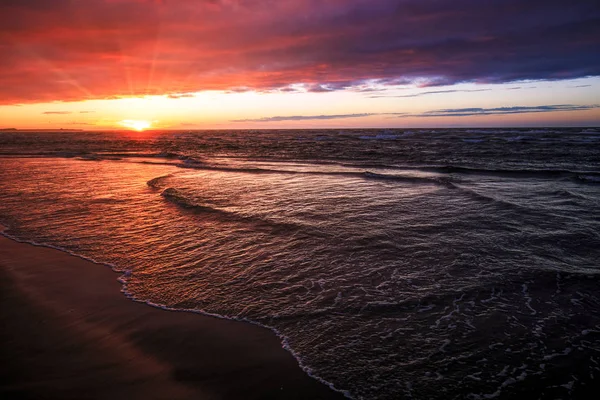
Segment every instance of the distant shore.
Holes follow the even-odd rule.
[[[283,349],[279,339],[268,329],[240,322],[219,319],[192,313],[167,311],[129,300],[121,293],[116,274],[109,269],[57,250],[20,243],[0,236],[0,342],[2,357],[0,380],[0,397],[15,399],[35,398],[92,399],[343,399],[342,395],[311,378],[301,369],[291,354]]]

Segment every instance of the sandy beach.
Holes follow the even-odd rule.
[[[191,313],[166,311],[127,299],[121,292],[117,274],[110,269],[53,249],[21,243],[0,236],[0,319],[2,326],[0,333],[1,352],[0,397],[15,399],[140,399],[335,399],[344,397],[308,376],[298,365],[292,355],[283,349],[279,339],[269,330],[245,323],[219,319]]]

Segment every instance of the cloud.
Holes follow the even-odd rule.
[[[191,93],[182,93],[180,94],[169,94],[167,97],[171,99],[190,98],[196,97],[195,96],[195,95]]]
[[[559,112],[582,111],[600,108],[600,105],[553,105],[531,106],[517,106],[490,108],[467,108],[447,109],[433,110],[420,113],[406,113],[402,112],[390,113],[364,113],[329,115],[297,116],[283,116],[265,117],[254,119],[243,119],[233,120],[229,122],[270,122],[293,121],[320,120],[326,120],[350,118],[361,118],[373,116],[394,116],[402,118],[411,117],[459,117],[474,116],[536,113]]]
[[[270,122],[293,121],[318,120],[347,119],[345,118],[359,118],[371,116],[376,115],[382,115],[379,113],[358,113],[354,114],[349,114],[327,115],[300,116],[282,116],[266,117],[254,119],[243,119],[233,120],[230,122]]]
[[[390,97],[401,98],[406,98],[419,97],[427,95],[437,94],[456,93],[461,93],[480,92],[491,91],[491,89],[473,89],[469,90],[465,89],[466,90],[447,90],[431,91],[405,95],[385,96],[369,96],[372,98]]]
[[[75,112],[69,111],[44,111],[43,114],[50,115],[67,115],[72,114]],[[83,110],[85,111],[80,111],[77,113],[81,114],[84,114],[95,113],[95,111]]]
[[[287,86],[289,87],[284,87],[277,89],[277,91],[282,92],[291,93],[295,93],[301,91],[297,88],[291,87]]]
[[[309,86],[307,91],[310,92],[319,93],[335,91],[336,89],[337,88],[326,85],[319,84],[315,84]]]
[[[445,0],[433,1],[411,0],[287,0],[186,0],[176,1],[106,0],[5,0],[0,3],[0,102],[7,104],[123,97],[137,95],[192,93],[204,90],[234,90],[241,87],[265,92],[303,83],[309,91],[349,90],[370,81],[382,85],[413,84],[423,88],[462,82],[495,83],[528,80],[556,80],[600,75],[600,5],[597,0],[580,0],[573,2],[562,0]]]
[[[544,113],[551,112],[580,111],[600,108],[600,105],[544,105],[542,106],[520,106],[489,108],[468,108],[448,109],[434,110],[419,114],[410,115],[410,116],[427,117],[455,117],[495,115],[520,114],[529,113]]]

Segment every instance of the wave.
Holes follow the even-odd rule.
[[[279,169],[252,167],[233,167],[218,165],[212,165],[199,162],[191,162],[178,166],[184,168],[203,170],[258,174],[278,174],[301,175],[336,176],[352,177],[366,179],[379,179],[405,182],[410,183],[435,184],[448,186],[448,182],[456,180],[445,177],[425,177],[375,172],[367,170],[360,171],[306,171]],[[389,169],[395,169],[399,170],[406,169],[414,171],[419,169],[403,168],[399,167],[395,168],[390,165]],[[387,168],[387,166],[372,164],[376,168]],[[368,165],[354,165],[352,167],[357,168],[364,167]],[[346,164],[347,168],[352,166]]]
[[[561,178],[577,178],[582,176],[586,179],[590,180],[595,179],[600,179],[600,172],[592,171],[576,171],[564,169],[494,169],[478,168],[455,166],[435,166],[433,167],[422,167],[421,170],[449,174],[463,174],[484,175],[504,177]]]
[[[507,129],[506,130],[490,129],[489,129],[469,129],[464,131],[465,133],[474,134],[501,134],[506,133],[511,131]]]
[[[507,209],[519,211],[526,211],[530,213],[534,211],[530,208],[526,206],[521,205],[505,200],[500,199],[493,196],[483,194],[471,189],[458,185],[451,185],[456,189],[460,191],[474,200],[499,206],[503,207]]]
[[[92,154],[88,155],[84,155],[76,157],[74,157],[78,160],[85,161],[119,161],[123,159],[122,157],[112,156],[109,157],[105,156],[100,156],[95,154]]]
[[[576,176],[576,179],[581,182],[585,183],[596,184],[600,184],[600,174],[582,174]]]
[[[468,143],[478,143],[485,142],[485,140],[483,139],[473,138],[467,139],[469,138],[462,139],[463,142]]]
[[[169,187],[162,191],[161,196],[168,201],[180,207],[196,213],[214,215],[222,221],[226,221],[248,223],[252,224],[254,229],[265,229],[276,235],[283,233],[300,233],[311,236],[322,237],[326,235],[323,231],[315,227],[297,222],[293,222],[279,221],[255,215],[247,215],[217,207],[209,204],[203,204],[198,201],[187,196],[181,191],[175,188]]]
[[[399,138],[404,136],[405,135],[389,134],[376,134],[378,135],[370,136],[359,136],[358,138],[361,140],[395,140]]]
[[[184,161],[190,158],[188,157],[177,153],[167,152],[162,152],[158,153],[152,152],[113,152],[73,151],[19,151],[17,152],[0,152],[0,157],[25,157],[54,158],[77,158],[83,160],[116,160],[132,158],[152,158],[175,159]]]
[[[199,211],[222,213],[228,215],[233,214],[211,206],[205,205],[201,205],[195,202],[187,197],[178,190],[174,188],[166,188],[161,194],[161,196],[182,207],[192,209]]]
[[[364,171],[300,171],[290,170],[270,169],[251,167],[253,168],[239,168],[222,166],[200,165],[187,165],[181,167],[204,170],[211,170],[227,172],[249,173],[258,174],[278,174],[301,175],[334,176],[351,177],[371,180],[369,179],[385,180],[409,183],[418,184],[432,184],[436,185],[449,186],[449,183],[456,181],[456,179],[447,177],[425,177],[375,172],[366,170]]]
[[[552,176],[568,174],[573,174],[573,171],[561,170],[517,169],[491,169],[472,167],[453,166],[447,165],[449,166],[429,167],[424,167],[423,170],[435,171],[435,172],[451,174],[455,173],[470,174],[493,175],[513,176],[516,175],[529,175],[527,176],[535,175]]]
[[[305,171],[307,172],[299,171],[287,170],[267,169],[255,167],[232,167],[220,165],[215,165],[207,164],[200,162],[190,162],[179,165],[179,167],[183,168],[203,170],[219,171],[228,172],[251,173],[257,173],[255,174],[264,173],[291,174],[308,174],[312,173],[317,174],[322,174],[322,172],[314,171]]]
[[[453,180],[449,178],[445,177],[422,177],[401,175],[378,173],[373,172],[369,171],[365,171],[365,172],[359,175],[363,177],[369,179],[377,179],[397,181],[412,183],[430,184],[439,185],[451,188],[453,188]]]
[[[600,171],[587,171],[563,169],[554,169],[550,168],[546,169],[524,168],[520,169],[498,168],[488,168],[448,165],[430,165],[420,166],[367,163],[350,164],[346,163],[340,165],[346,167],[384,169],[389,170],[431,172],[448,175],[478,175],[517,178],[568,178],[581,181],[596,182],[600,180]],[[369,175],[380,175],[384,176],[385,174],[366,171]],[[439,178],[432,178],[438,181]]]
[[[166,175],[157,177],[150,180],[146,182],[147,185],[155,189],[159,189],[163,187],[164,182],[173,176],[173,174],[168,174]]]

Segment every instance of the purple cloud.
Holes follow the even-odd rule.
[[[491,89],[470,89],[460,90],[447,90],[431,91],[405,95],[385,96],[369,96],[372,98],[390,97],[401,98],[406,98],[419,97],[427,95],[437,94],[456,93],[463,93],[480,92],[491,91]]]
[[[600,105],[596,104],[592,105],[554,105],[532,106],[518,106],[491,108],[470,108],[448,109],[435,110],[410,116],[427,117],[457,117],[474,116],[497,115],[519,114],[530,113],[565,112],[566,111],[579,111],[600,108]]]

